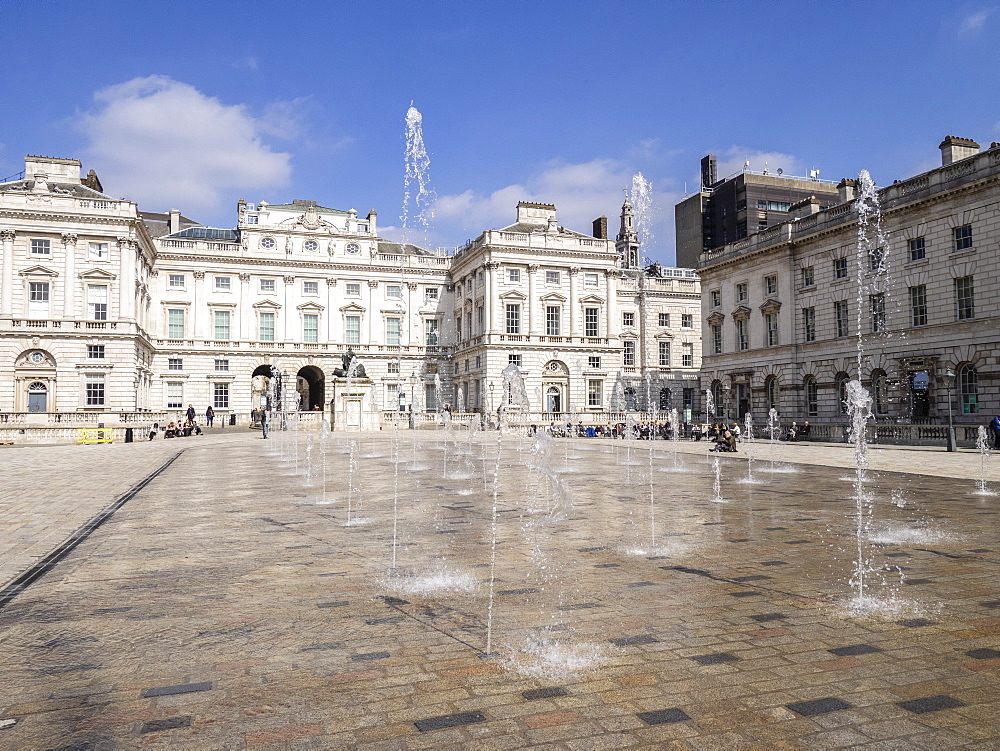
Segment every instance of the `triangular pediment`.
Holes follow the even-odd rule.
[[[81,273],[79,277],[86,279],[91,279],[112,280],[116,278],[116,275],[99,268],[95,268],[88,271]]]
[[[511,290],[500,295],[500,299],[511,300],[509,299],[523,300],[527,299],[525,295],[520,292],[515,290]]]
[[[280,309],[281,305],[276,302],[271,300],[266,299],[255,303],[251,306],[256,309],[264,309],[273,310]]]
[[[18,273],[23,276],[47,276],[54,277],[58,276],[58,272],[52,270],[40,265],[36,265],[22,270]]]
[[[545,302],[566,302],[567,298],[559,293],[553,292],[542,296],[540,299]]]
[[[579,299],[579,302],[582,304],[588,303],[593,304],[602,304],[605,302],[605,298],[596,295],[590,294],[592,295],[587,295]]]
[[[722,324],[726,315],[718,311],[716,311],[708,316],[707,321],[710,326],[717,326]]]
[[[344,313],[364,313],[366,309],[363,307],[355,303],[352,303],[341,307],[339,310]]]
[[[324,306],[318,304],[310,301],[297,306],[297,309],[303,311],[311,311],[320,312],[324,310]]]
[[[739,305],[732,313],[732,317],[736,320],[745,320],[749,318],[752,312],[750,308],[744,305]]]
[[[759,309],[765,314],[771,314],[779,312],[781,307],[781,302],[769,297],[762,304]]]

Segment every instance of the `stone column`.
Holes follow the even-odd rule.
[[[208,316],[208,310],[205,304],[205,296],[204,287],[205,271],[194,271],[193,276],[195,280],[192,307],[191,338],[204,340],[208,338],[206,334],[206,324]]]
[[[76,276],[75,271],[76,249],[78,238],[76,234],[70,233],[63,233],[61,238],[64,249],[64,271],[63,294],[63,319],[70,320],[77,316],[75,301],[76,291]]]
[[[363,343],[371,344],[381,340],[377,335],[376,324],[376,320],[378,312],[376,304],[376,290],[380,284],[375,280],[368,280],[368,286],[369,290],[367,310],[368,316],[368,341]]]
[[[336,327],[339,322],[338,318],[341,312],[336,310],[333,305],[337,280],[336,278],[327,278],[326,283],[328,287],[327,316],[327,326],[328,330],[327,341],[332,342],[342,341],[342,338],[338,338],[338,330]]]
[[[406,306],[403,312],[407,337],[402,343],[407,345],[414,344],[421,346],[425,346],[425,344],[422,331],[413,332],[413,327],[419,327],[422,318],[418,315],[414,315],[416,291],[418,286],[416,282],[406,282],[407,294]]]
[[[128,237],[120,237],[117,241],[120,256],[119,277],[120,281],[119,288],[119,306],[118,317],[122,319],[130,319],[134,318],[135,296],[135,251],[134,244]]]
[[[240,282],[240,290],[239,305],[236,325],[237,339],[242,340],[251,339],[251,322],[249,316],[252,309],[250,303],[250,286],[251,274],[243,272],[238,274]]]
[[[566,335],[573,337],[579,336],[580,332],[578,331],[580,314],[577,309],[577,286],[580,269],[579,267],[571,267],[568,272],[570,285],[569,296],[569,308],[566,325],[567,323]]]
[[[538,317],[535,311],[536,289],[536,280],[539,267],[536,263],[528,266],[528,290],[527,309],[526,313],[527,317],[527,333],[531,336],[537,336]]]
[[[607,285],[607,317],[606,330],[604,338],[609,339],[614,336],[619,327],[617,323],[617,278],[620,273],[618,269],[606,269],[605,273]]]
[[[494,322],[497,316],[493,316],[493,309],[495,302],[495,270],[499,268],[500,264],[498,262],[488,261],[483,266],[486,276],[484,307],[487,329],[491,333],[493,333]]]
[[[0,315],[12,316],[13,267],[13,243],[16,231],[9,229],[0,230],[0,249],[2,249],[2,270],[0,270]]]
[[[281,329],[283,333],[281,341],[292,341],[292,321],[293,315],[292,308],[290,304],[290,287],[295,283],[295,276],[283,276],[284,287],[281,313],[283,318]]]

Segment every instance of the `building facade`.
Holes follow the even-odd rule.
[[[0,184],[0,412],[76,417],[176,413],[193,404],[201,415],[210,404],[218,415],[245,415],[261,405],[273,373],[282,373],[286,409],[326,411],[332,400],[333,373],[352,349],[373,382],[367,408],[373,411],[437,410],[447,403],[457,410],[492,410],[489,388],[513,361],[525,372],[531,411],[560,416],[626,410],[698,408],[698,276],[686,269],[636,268],[638,246],[627,200],[617,243],[606,238],[606,221],[595,223],[596,237],[559,227],[553,205],[521,203],[515,225],[486,232],[452,255],[380,239],[374,210],[364,216],[299,200],[284,204],[238,202],[234,229],[205,227],[175,211],[152,213],[105,194],[94,172],[83,178],[76,160],[29,156],[21,179]]]
[[[1000,406],[1000,143],[982,152],[974,141],[949,137],[941,144],[942,166],[879,190],[883,234],[878,239],[870,225],[859,245],[859,204],[854,181],[842,181],[839,204],[821,211],[819,200],[809,198],[791,206],[789,221],[703,254],[698,268],[702,283],[703,383],[712,390],[718,417],[741,418],[750,411],[759,424],[773,406],[784,419],[807,420],[816,425],[846,423],[846,383],[859,377],[872,394],[877,423],[942,424],[948,421],[949,404],[957,425],[982,425]]]

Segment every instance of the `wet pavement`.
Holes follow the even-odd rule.
[[[712,503],[715,468],[705,445],[615,441],[564,440],[538,445],[508,435],[398,431],[348,436],[287,432],[267,441],[250,432],[144,444],[4,450],[0,584],[8,594],[0,618],[0,749],[260,749],[746,748],[995,749],[1000,747],[1000,547],[997,496],[975,495],[981,462],[976,454],[893,450],[873,451],[870,481],[862,485],[872,512],[859,539],[850,449],[816,445],[758,446],[749,483],[746,452],[718,457],[723,503]],[[865,601],[857,602],[852,581],[860,548],[866,571]],[[8,585],[33,570],[37,575],[16,591]],[[987,480],[1000,487],[998,471],[987,464]],[[70,538],[74,545],[44,562]]]

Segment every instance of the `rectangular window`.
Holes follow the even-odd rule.
[[[228,372],[230,368],[229,367],[229,359],[214,359],[214,368],[215,372]]]
[[[179,409],[183,408],[183,384],[178,382],[169,382],[165,384],[166,392],[166,409]]]
[[[603,405],[603,395],[602,397],[603,383],[601,380],[591,379],[588,382],[588,407],[593,408],[601,408]]]
[[[231,278],[227,276],[217,276],[214,278],[215,290],[227,292],[231,290]]]
[[[51,243],[49,240],[39,239],[31,239],[30,250],[31,255],[36,255],[47,256],[51,255]]]
[[[884,247],[878,247],[870,249],[869,254],[870,269],[872,272],[879,273],[886,271],[886,252]]]
[[[597,288],[599,285],[599,277],[597,273],[584,273],[584,286],[587,288]]]
[[[841,337],[849,336],[849,318],[848,305],[847,301],[835,301],[835,314],[836,336]]]
[[[810,266],[801,268],[802,287],[811,287],[815,285],[814,271],[814,267]]]
[[[349,297],[360,297],[361,291],[361,287],[360,283],[345,283],[345,295]]]
[[[804,333],[804,340],[807,342],[814,342],[816,338],[815,308],[813,307],[802,308],[802,314]]]
[[[954,248],[955,252],[973,248],[973,244],[972,225],[965,225],[953,229],[954,243]]]
[[[915,327],[927,325],[928,317],[926,290],[926,285],[918,285],[909,288],[909,295],[911,315],[911,325]]]
[[[463,337],[463,328],[462,323],[463,321],[461,311],[455,316],[456,330],[456,336],[458,341],[461,341]]]
[[[778,287],[777,275],[771,275],[764,278],[765,286],[765,291],[766,295],[776,295]]]
[[[681,314],[681,327],[688,329],[693,328],[693,314]]]
[[[98,321],[106,321],[108,318],[108,285],[88,285],[87,289],[88,305],[88,316],[91,320]]]
[[[908,241],[909,257],[909,261],[916,261],[923,260],[926,256],[925,238],[921,236],[922,237],[913,238]]]
[[[168,358],[168,371],[183,371],[183,358]]]
[[[595,338],[599,336],[599,320],[600,308],[589,307],[584,309],[585,336]]]
[[[392,360],[387,363],[387,374],[400,374],[400,362],[397,360]]]
[[[303,281],[303,295],[319,295],[319,283],[316,281]]]
[[[683,388],[683,407],[685,410],[689,410],[693,408],[694,398],[694,388]]]
[[[710,303],[712,308],[717,308],[721,307],[721,290],[712,290],[710,293]]]
[[[276,289],[276,284],[274,279],[261,279],[259,283],[261,293],[275,293]]]
[[[748,298],[748,284],[744,282],[745,283],[738,283],[736,286],[736,292],[737,302],[745,302]]]
[[[167,334],[167,339],[183,339],[185,335],[185,313],[184,309],[168,309],[167,314],[168,319]]]
[[[302,318],[302,340],[306,343],[314,343],[318,342],[319,317],[318,314],[304,314]]]
[[[481,369],[482,365],[482,356],[480,355],[476,355],[475,362],[475,367],[477,370]]]
[[[766,346],[777,346],[779,342],[778,339],[778,316],[775,312],[769,314],[765,314]]]
[[[109,243],[91,242],[89,245],[89,258],[93,261],[105,261],[109,260]]]
[[[425,287],[425,293],[424,297],[426,301],[437,301],[439,298],[439,288],[435,287]]]
[[[670,327],[670,313],[662,313],[658,313],[658,325],[661,327]]]
[[[386,297],[389,299],[402,299],[401,287],[398,285],[386,285]]]
[[[522,354],[510,354],[508,357],[508,364],[513,365],[519,368],[523,367],[522,366]]]
[[[96,359],[101,360],[105,359],[105,345],[87,345],[87,359]]]
[[[712,340],[712,354],[717,355],[722,354],[723,350],[723,344],[722,325],[711,326]]]
[[[847,257],[840,257],[833,260],[834,279],[846,279],[848,275]]]
[[[871,329],[872,333],[884,333],[886,329],[885,306],[885,297],[884,293],[877,293],[869,296],[870,307]]]
[[[545,278],[546,284],[554,284],[556,285],[560,283],[560,271],[545,271]]]
[[[667,341],[661,341],[658,346],[659,352],[659,366],[662,368],[666,368],[670,367],[670,350],[671,344]]]
[[[464,362],[464,369],[465,373],[470,371],[470,359],[465,357]]]
[[[400,319],[395,317],[390,317],[385,319],[385,328],[386,344],[396,346],[400,344]]]
[[[271,342],[275,341],[275,313],[271,312],[259,312],[259,337],[260,341]]]
[[[484,286],[485,274],[481,271],[476,274],[476,286],[480,288]]]
[[[636,360],[636,342],[633,340],[625,340],[623,343],[623,365],[627,367],[634,367]]]
[[[635,319],[635,314],[632,312],[622,312],[622,325],[625,327],[633,327]]]
[[[735,321],[736,325],[737,343],[737,351],[746,351],[749,347],[748,324],[748,319],[740,319]]]
[[[519,283],[521,274],[520,269],[512,268],[508,268],[508,281],[512,283]]]
[[[229,382],[225,382],[221,383],[213,383],[213,409],[229,409]]]
[[[549,336],[561,336],[561,308],[558,306],[546,306],[546,334]]]
[[[694,347],[693,343],[686,342],[682,344],[682,367],[694,367]]]
[[[481,334],[485,333],[485,311],[483,306],[477,306],[477,332]]]
[[[361,320],[360,316],[349,315],[345,317],[345,344],[360,344],[360,336]]]
[[[468,311],[465,315],[466,330],[467,330],[470,336],[472,336],[473,329],[472,324],[472,313]]]
[[[515,335],[520,333],[520,304],[506,304],[505,309],[506,333]]]
[[[434,383],[424,383],[425,397],[425,410],[430,411],[436,411],[438,407],[437,402],[437,389]]]
[[[974,293],[973,276],[966,276],[954,279],[956,304],[957,320],[968,320],[974,318]]]
[[[185,275],[170,274],[168,277],[168,287],[173,288],[179,288],[183,289],[185,286]]]
[[[386,409],[398,409],[402,412],[403,402],[402,392],[400,390],[400,384],[396,383],[388,383],[386,386]]]
[[[434,318],[424,320],[425,338],[425,346],[438,346],[439,340],[439,320]]]
[[[87,407],[101,406],[105,406],[105,376],[102,374],[87,374],[85,382],[85,402]]]
[[[230,337],[230,320],[231,316],[230,311],[214,311],[214,339],[217,341],[228,341]]]
[[[601,358],[598,356],[588,356],[588,367],[592,369],[600,369],[601,365]]]
[[[49,313],[50,285],[48,282],[29,282],[28,286],[29,296],[29,303],[28,312],[29,316],[36,318],[47,318]]]

